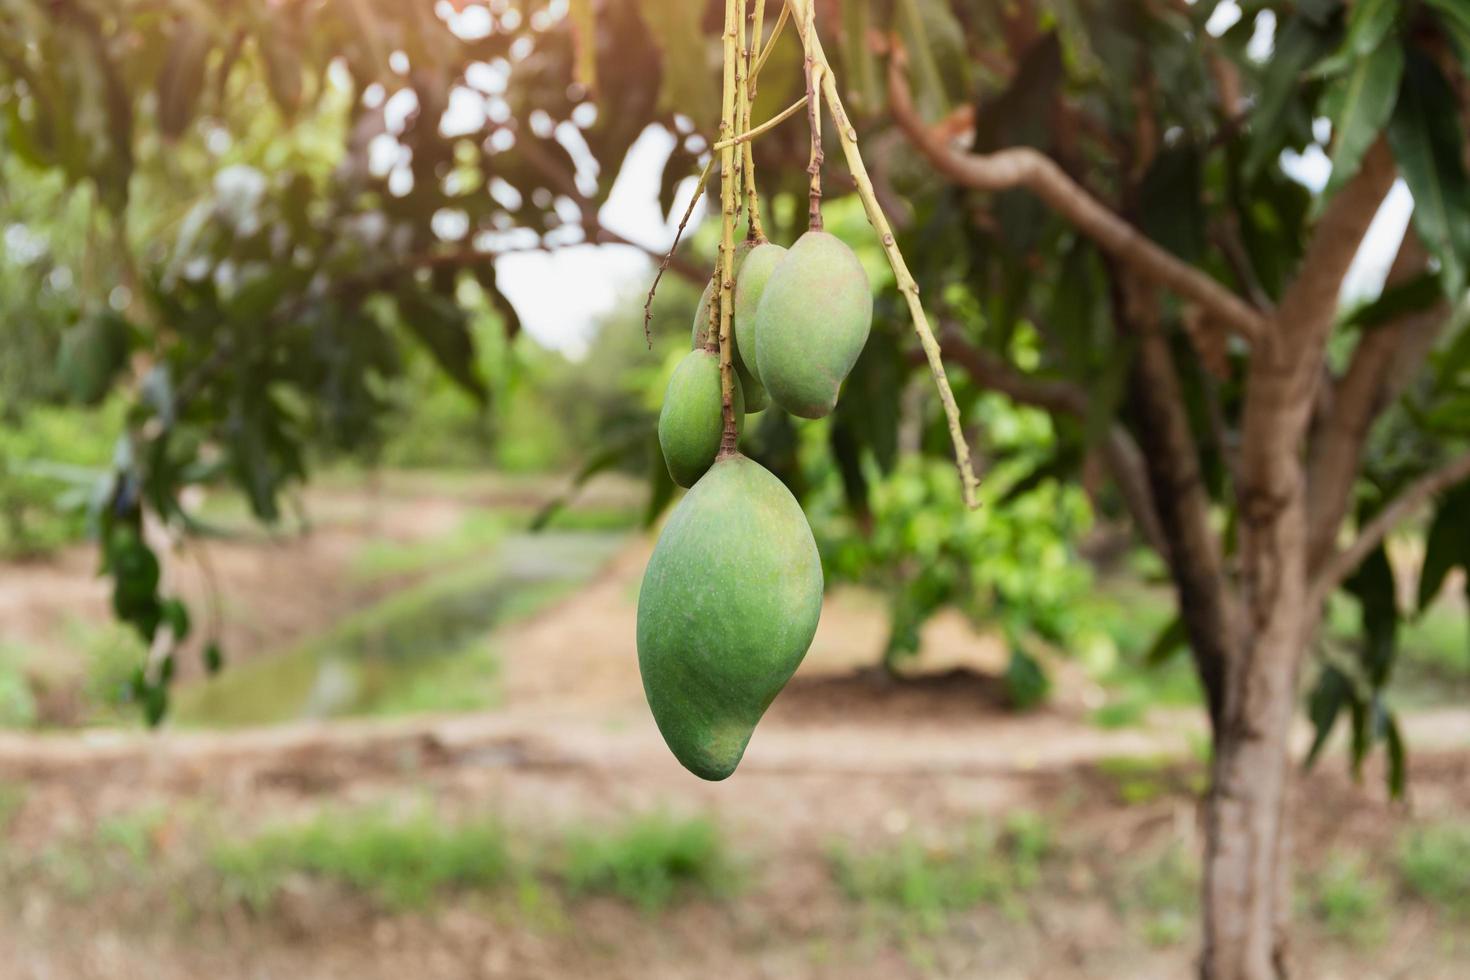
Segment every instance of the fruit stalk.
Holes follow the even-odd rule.
[[[815,2],[809,2],[806,7],[806,14],[801,31],[805,48],[804,66],[805,70],[806,96],[811,145],[808,170],[810,178],[809,203],[809,231],[822,231],[824,226],[821,210],[822,187],[821,176],[823,158],[819,80],[822,69],[817,62],[811,45],[805,44],[805,37],[815,37]]]
[[[742,61],[743,77],[738,94],[741,134],[751,129],[752,104],[756,95],[757,81],[754,62],[756,49],[760,42],[765,4],[764,0],[756,0],[748,18],[750,27],[747,32],[742,21]],[[746,207],[748,219],[747,239],[757,243],[766,241],[761,220],[758,192],[756,184],[752,142],[748,139],[742,143],[743,179],[747,202]]]
[[[735,453],[738,436],[733,404],[734,386],[731,334],[733,307],[735,225],[739,176],[735,169],[735,146],[731,144],[720,151],[722,235],[719,258],[719,349],[722,409],[724,425],[720,457]],[[743,26],[745,0],[726,0],[723,40],[723,82],[720,132],[723,141],[735,138],[739,121],[737,91],[737,77],[740,58],[739,36]]]
[[[877,198],[859,148],[857,134],[842,103],[835,79],[818,35],[809,28],[808,10],[813,0],[785,0],[807,56],[822,69],[821,92],[830,109],[840,144],[868,218],[874,228],[895,275],[896,286],[904,296],[944,408],[966,503],[972,509],[978,506],[978,481],[975,476],[958,408],[945,371],[940,350],[920,301],[918,287],[898,248],[894,234]]]
[[[713,154],[700,174],[686,209],[677,227],[673,242],[661,261],[645,300],[643,326],[645,339],[648,349],[652,349],[651,322],[652,318],[652,307],[659,284],[670,264],[694,210],[704,191],[714,163]]]

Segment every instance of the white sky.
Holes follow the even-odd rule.
[[[652,261],[638,249],[622,246],[586,246],[566,247],[550,253],[531,252],[505,256],[497,262],[500,285],[520,313],[525,329],[541,344],[575,357],[583,354],[600,318],[609,313],[624,296],[644,293],[653,271]],[[674,145],[674,137],[659,127],[649,127],[635,143],[600,215],[603,226],[660,253],[672,243],[677,221],[693,188],[693,177],[682,183],[674,211],[676,222],[666,222],[657,202],[660,173]],[[1413,199],[1401,180],[1386,198],[1344,282],[1343,297],[1347,302],[1377,295],[1407,226]],[[1303,154],[1285,153],[1282,162],[1288,175],[1316,192],[1324,187],[1332,166],[1321,145],[1312,145]],[[1274,37],[1274,20],[1267,10],[1259,18],[1248,52],[1257,59],[1269,57]],[[1235,0],[1222,0],[1206,27],[1216,36],[1238,21],[1242,11]],[[1330,125],[1319,119],[1316,137],[1324,146],[1330,138]],[[690,223],[693,228],[705,212],[702,204]]]

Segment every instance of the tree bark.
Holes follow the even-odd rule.
[[[1204,944],[1200,967],[1205,980],[1269,980],[1287,975],[1286,928],[1290,913],[1290,859],[1286,829],[1290,780],[1288,735],[1296,704],[1297,673],[1302,653],[1316,629],[1321,612],[1308,586],[1309,527],[1303,449],[1343,277],[1394,178],[1396,166],[1381,139],[1365,157],[1360,172],[1340,191],[1325,211],[1295,278],[1273,320],[1267,337],[1254,346],[1247,376],[1238,508],[1244,626],[1241,650],[1228,664],[1223,724],[1217,730],[1211,792],[1206,805],[1207,848],[1204,879]]]

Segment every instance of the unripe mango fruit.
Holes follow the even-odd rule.
[[[759,378],[755,349],[755,320],[760,301],[771,274],[787,253],[787,249],[772,242],[763,242],[750,250],[738,268],[735,286],[732,331],[734,338],[734,351],[746,373]]]
[[[667,745],[682,765],[701,778],[720,781],[733,773],[759,720],[802,661],[816,631],[822,603],[823,579],[817,547],[801,507],[783,484],[761,465],[739,454],[721,458],[677,505],[662,530],[646,570],[639,597],[637,625],[639,664],[647,701]]]
[[[740,379],[747,413],[754,414],[764,410],[769,403],[765,389],[739,352],[736,321],[732,318],[732,358],[735,369]],[[691,348],[696,349],[704,346],[710,327],[710,306],[714,293],[714,283],[710,282],[702,295],[693,321],[691,335]],[[745,260],[754,250],[751,242],[747,241],[737,246],[735,251],[736,295],[737,303],[734,313],[737,318],[739,313],[738,292]],[[754,358],[752,354],[748,360],[753,363]]]
[[[771,273],[757,309],[755,327],[757,373],[773,401],[793,414],[805,418],[822,418],[834,408],[840,387],[860,355],[871,329],[873,300],[867,276],[857,256],[839,238],[824,232],[810,231],[801,236]]]
[[[700,348],[685,355],[676,368],[666,389],[658,424],[659,441],[670,476],[682,487],[692,487],[712,465],[719,450],[723,431],[723,407],[719,360],[717,354]],[[737,430],[743,425],[744,408],[740,382],[735,378],[733,401]]]

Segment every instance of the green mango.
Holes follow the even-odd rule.
[[[757,310],[755,328],[757,373],[773,401],[791,413],[804,418],[822,418],[834,408],[841,385],[857,360],[868,338],[872,319],[873,298],[866,273],[856,255],[840,239],[828,233],[810,231],[801,236],[771,273]]]
[[[719,360],[716,354],[701,348],[692,351],[684,357],[676,368],[666,389],[658,424],[659,442],[671,477],[679,486],[691,487],[711,466],[719,449],[723,432],[722,398]],[[739,378],[735,382],[733,405],[738,429],[743,426],[744,406]]]
[[[801,507],[785,486],[761,465],[739,454],[721,458],[676,506],[661,533],[646,570],[639,595],[637,629],[639,664],[647,701],[667,745],[682,765],[701,778],[718,781],[734,773],[758,721],[801,663],[815,633],[821,609],[823,578],[818,550]]]
[[[758,379],[755,351],[755,319],[761,297],[771,274],[788,251],[783,247],[772,242],[764,242],[752,248],[738,269],[735,286],[732,331],[734,338],[733,348],[740,366],[749,374]]]
[[[732,357],[745,399],[745,409],[748,414],[757,414],[768,406],[769,400],[764,387],[747,366],[739,351],[738,339],[733,339],[737,328],[732,320]],[[709,330],[710,303],[713,295],[714,282],[706,286],[702,295],[692,324],[691,337],[691,348],[696,349],[704,346]],[[737,292],[745,260],[752,252],[753,243],[746,241],[736,247],[735,260]]]

